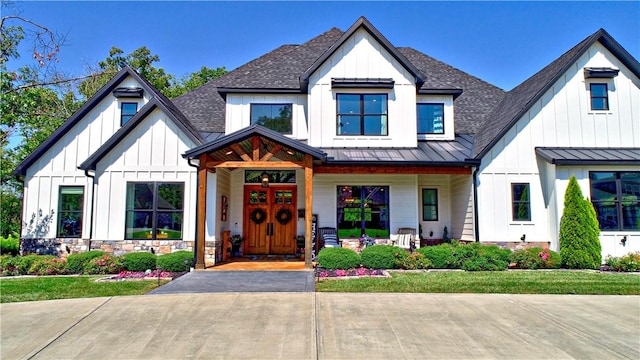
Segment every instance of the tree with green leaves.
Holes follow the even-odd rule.
[[[560,248],[560,252],[562,259],[562,266],[566,268],[579,269],[598,269],[602,263],[601,246],[599,239],[599,226],[595,211],[590,201],[584,198],[575,176],[573,174],[569,180],[564,199],[564,209],[560,224],[560,232],[559,236]]]
[[[117,72],[127,65],[137,72],[163,94],[169,98],[173,98],[192,90],[201,85],[226,73],[225,68],[210,69],[204,66],[198,71],[190,74],[178,80],[173,75],[166,73],[164,69],[155,65],[160,59],[159,55],[153,53],[145,46],[143,46],[126,55],[122,49],[115,47],[110,48],[108,57],[104,60],[98,63],[98,68],[93,75],[80,83],[78,90],[84,97],[88,99],[110,80]]]
[[[55,67],[59,50],[64,38],[42,25],[17,15],[11,15],[12,9],[10,4],[2,2],[3,13],[8,14],[0,20],[0,155],[0,189],[1,195],[0,236],[7,236],[12,233],[19,233],[21,224],[22,182],[14,177],[12,173],[16,166],[59,126],[67,118],[79,107],[71,89],[72,79],[62,77]],[[20,57],[19,46],[23,40],[28,40],[33,46],[31,57],[34,61],[18,68],[11,68],[10,63]]]

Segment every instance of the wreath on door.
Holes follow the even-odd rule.
[[[292,212],[288,209],[284,208],[279,210],[276,214],[276,219],[281,225],[285,225],[290,221],[292,217]]]
[[[257,208],[252,211],[250,215],[250,219],[256,224],[260,224],[266,220],[266,213],[263,209],[259,208]]]

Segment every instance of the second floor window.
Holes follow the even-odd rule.
[[[444,104],[432,103],[426,103],[424,104],[417,104],[417,124],[418,134],[444,134]]]
[[[121,126],[125,125],[137,112],[137,110],[138,104],[136,103],[123,102],[122,104],[121,102]]]
[[[387,94],[337,94],[337,135],[365,135],[384,136],[388,135],[387,104]]]
[[[251,104],[251,124],[257,124],[278,132],[284,134],[292,134],[292,104]]]
[[[608,91],[607,84],[599,83],[591,83],[590,86],[591,110],[609,110],[608,97]]]

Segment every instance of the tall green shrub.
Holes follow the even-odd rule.
[[[599,239],[599,226],[595,211],[590,201],[584,198],[575,176],[572,175],[566,190],[564,200],[564,208],[560,226],[559,240],[560,244],[560,253],[562,260],[562,266],[566,268],[581,269],[598,269],[602,263],[601,246]]]
[[[17,233],[12,233],[5,237],[0,236],[0,254],[4,255],[8,255],[17,256],[19,252],[19,248],[20,238]]]

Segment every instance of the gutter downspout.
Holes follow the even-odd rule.
[[[193,266],[195,266],[197,259],[198,253],[197,255],[198,248],[197,244],[198,228],[197,224],[196,224],[194,232],[194,257],[192,261]],[[187,161],[189,166],[195,168],[199,171],[199,165],[195,165],[190,162],[194,159],[190,157]],[[197,214],[199,203],[198,205],[199,200],[199,196],[196,196],[196,223],[198,218]],[[197,181],[196,184],[196,189],[200,188],[199,187],[198,180],[199,182],[199,176],[196,176]]]
[[[89,222],[89,238],[88,251],[91,251],[91,244],[93,236],[92,237],[93,231],[93,224],[95,197],[96,182],[95,175],[90,175],[89,173],[89,169],[85,169],[84,173],[86,177],[88,177],[92,179],[92,187],[90,207]]]
[[[474,172],[473,173],[473,191],[474,209],[475,237],[475,241],[478,242],[480,241],[479,236],[479,221],[478,210],[477,187],[477,179],[479,168],[479,163],[475,168]]]

